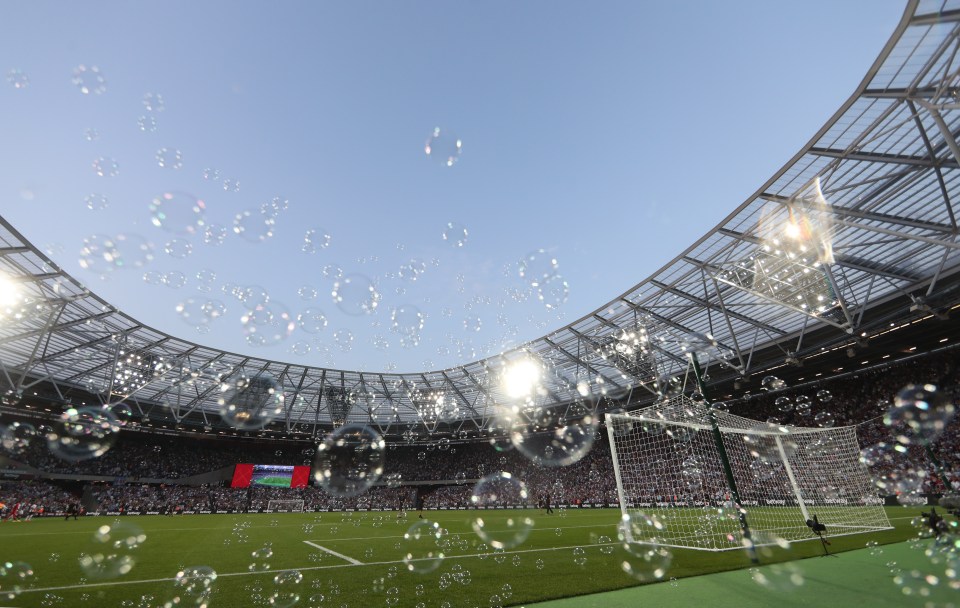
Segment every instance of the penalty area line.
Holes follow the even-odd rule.
[[[355,565],[364,565],[364,563],[360,561],[350,557],[318,544],[305,540],[304,543],[348,562]]]

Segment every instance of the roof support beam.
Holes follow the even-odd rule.
[[[847,160],[870,162],[887,163],[928,167],[941,166],[955,169],[960,167],[955,159],[940,159],[924,157],[855,151],[811,147],[807,152],[812,155]]]
[[[787,335],[784,331],[742,314],[730,311],[720,306],[698,297],[655,280],[650,280],[652,284],[668,292],[688,300],[706,308],[719,312],[765,330],[773,334],[781,335]]]

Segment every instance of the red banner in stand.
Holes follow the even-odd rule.
[[[307,487],[309,485],[309,481],[311,468],[307,466],[294,466],[290,487],[295,488]]]
[[[250,486],[254,469],[254,464],[237,464],[235,470],[231,485],[232,488],[245,488]]]

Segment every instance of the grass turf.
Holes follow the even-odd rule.
[[[23,561],[33,566],[34,578],[17,598],[2,601],[4,606],[159,606],[180,594],[183,606],[189,598],[172,581],[182,567],[209,566],[219,574],[210,597],[210,606],[265,606],[275,592],[287,593],[289,586],[300,598],[295,606],[442,606],[478,606],[515,605],[623,588],[638,584],[621,570],[620,564],[628,555],[617,545],[601,545],[603,535],[615,541],[619,512],[611,509],[570,511],[549,516],[526,510],[536,521],[526,541],[514,548],[495,553],[476,536],[470,523],[476,512],[429,512],[424,515],[447,530],[445,556],[431,572],[409,572],[402,559],[413,544],[402,537],[417,519],[414,513],[399,521],[395,512],[356,513],[92,517],[66,522],[58,518],[0,524],[0,561]],[[136,562],[129,573],[98,579],[82,571],[77,559],[81,554],[114,553],[92,539],[98,528],[118,521],[146,535],[140,547],[125,552]],[[751,566],[743,551],[716,553],[674,549],[667,577],[681,578]],[[921,509],[889,508],[894,530],[833,539],[832,551],[859,549],[871,540],[888,545],[917,535],[911,521]],[[822,551],[818,542],[801,542],[767,557],[766,562],[798,559],[817,555]],[[503,529],[514,511],[482,512],[488,529]],[[296,585],[275,584],[278,571],[297,569],[304,578]],[[269,571],[250,571],[252,563],[261,568],[268,562]],[[281,607],[290,596],[282,595],[272,605]],[[417,569],[429,569],[431,561],[419,561]],[[0,588],[7,589],[11,581],[0,579]],[[265,545],[273,554],[263,558]],[[424,557],[423,547],[414,556]]]

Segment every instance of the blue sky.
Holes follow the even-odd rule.
[[[450,367],[538,337],[596,309],[665,264],[743,201],[802,146],[853,91],[896,26],[904,7],[901,2],[576,3],[545,2],[326,2],[4,3],[5,33],[0,42],[0,210],[16,228],[94,291],[140,321],[175,335],[224,349],[293,362],[370,371],[412,371]],[[275,217],[273,236],[255,245],[231,233],[221,246],[206,245],[201,234],[174,235],[151,224],[150,201],[165,192],[184,192],[205,201],[204,222],[231,229],[235,215],[281,197],[290,205]],[[271,345],[251,345],[240,319],[249,306],[222,290],[224,285],[262,286],[275,319],[286,308],[293,322],[307,307],[323,312],[329,324],[317,334],[299,328]],[[83,241],[93,235],[151,242],[154,259],[145,265],[95,273],[78,263]],[[518,260],[541,248],[556,260],[570,293],[560,307],[546,307],[517,271]],[[325,265],[370,278],[381,296],[373,315],[348,316],[334,304]],[[426,158],[423,145],[435,126],[458,135],[463,153],[451,168]],[[200,333],[177,312],[178,303],[198,308],[215,299],[227,311]],[[424,321],[415,345],[392,328],[391,311],[419,309]],[[102,94],[83,94],[70,78],[79,65],[98,67],[106,83]],[[330,246],[307,255],[300,249],[309,228],[330,234]],[[468,240],[458,249],[441,239],[448,221],[467,227]],[[97,158],[116,160],[119,174],[100,178],[91,166]],[[193,246],[187,258],[173,258],[163,250],[174,237]],[[159,167],[156,152],[181,153],[180,169]],[[90,210],[84,199],[93,194],[108,198],[107,208]],[[212,271],[211,291],[199,291],[198,271]],[[162,112],[142,103],[148,92],[163,96]],[[178,272],[186,279],[182,288],[153,283],[166,273],[175,286]],[[316,288],[318,298],[305,302],[297,292],[302,285]],[[426,270],[409,281],[411,259]],[[224,191],[224,180],[240,181],[239,191]],[[220,179],[204,179],[206,169],[217,169]]]

